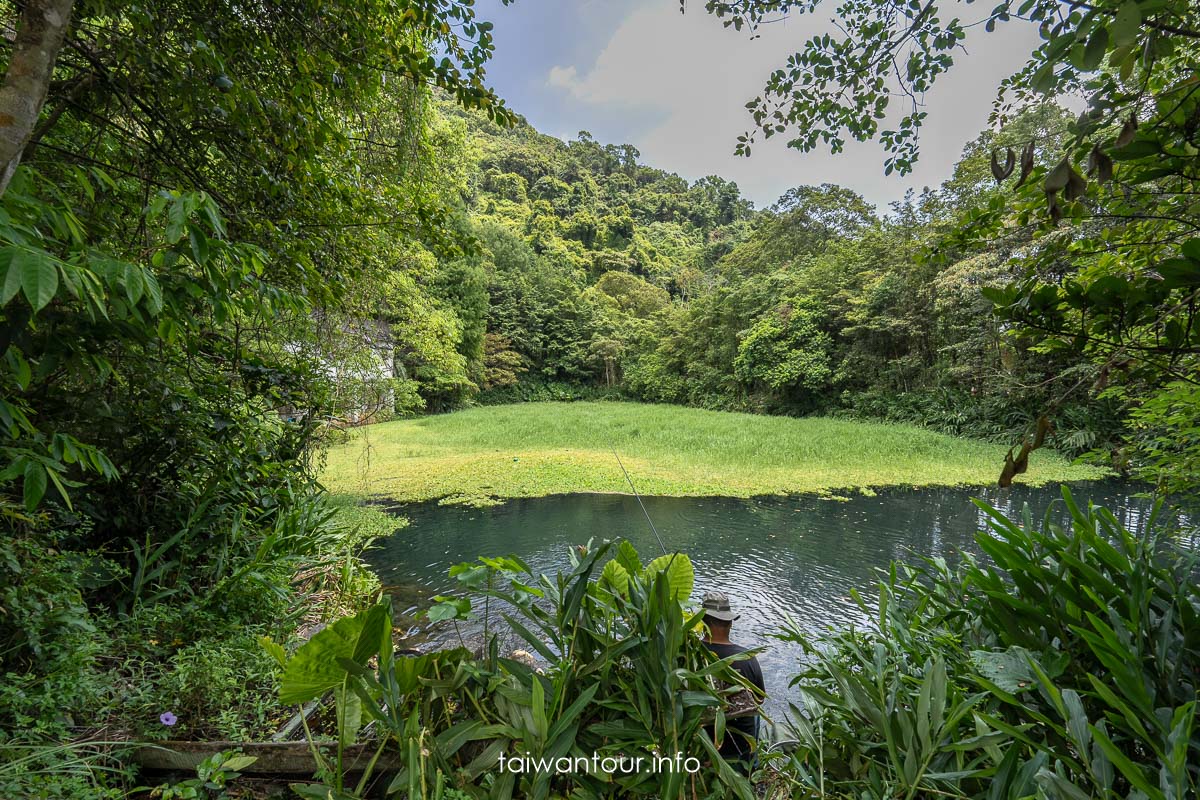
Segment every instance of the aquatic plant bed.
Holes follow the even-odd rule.
[[[350,432],[350,441],[331,449],[322,479],[332,492],[364,496],[385,496],[400,502],[446,499],[467,502],[579,492],[624,493],[630,491],[613,454],[615,448],[642,493],[647,495],[746,497],[777,494],[826,493],[890,486],[982,486],[996,482],[1007,448],[996,444],[948,436],[912,426],[821,418],[790,418],[700,410],[675,406],[609,402],[535,403],[491,407],[362,427]],[[1101,478],[1105,470],[1074,464],[1047,450],[1032,455],[1029,470],[1017,480],[1034,485]]]

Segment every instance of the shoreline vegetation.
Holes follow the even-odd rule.
[[[789,418],[623,402],[549,402],[487,407],[366,426],[350,431],[348,441],[330,448],[321,480],[332,494],[392,499],[404,503],[428,501],[486,503],[506,499],[568,493],[628,493],[628,485],[612,452],[617,452],[643,495],[748,497],[758,495],[850,492],[897,486],[985,485],[996,481],[1007,448],[997,444],[949,436],[913,426],[823,418]],[[1112,473],[1097,467],[1073,464],[1057,453],[1038,451],[1020,481],[1032,485],[1104,478]]]

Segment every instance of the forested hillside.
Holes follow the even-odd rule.
[[[477,402],[604,396],[779,414],[844,414],[916,422],[948,432],[1016,441],[1048,411],[1054,423],[1047,442],[1071,456],[1094,452],[1098,462],[1125,467],[1126,402],[1091,390],[1098,372],[1082,353],[1033,347],[1033,340],[1008,334],[981,289],[1006,285],[1018,277],[1009,257],[1029,240],[999,239],[985,247],[947,244],[964,208],[987,203],[1002,192],[988,165],[992,149],[1026,141],[1051,142],[1064,131],[1070,116],[1051,102],[1031,107],[996,134],[986,132],[965,149],[949,182],[881,212],[848,189],[831,185],[795,187],[769,208],[756,211],[732,183],[714,175],[692,182],[642,163],[635,147],[597,143],[586,131],[568,143],[540,134],[524,123],[509,128],[442,102],[436,107],[444,140],[458,150],[461,230],[475,244],[464,257],[440,261],[426,285],[439,302],[431,321],[448,315],[440,351],[406,348],[398,360],[411,404],[398,411],[438,411]],[[1067,375],[1086,388],[1068,393],[1047,379]]]

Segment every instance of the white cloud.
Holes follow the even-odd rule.
[[[834,30],[824,17],[803,15],[764,26],[755,41],[697,9],[680,16],[674,0],[660,0],[630,13],[590,65],[555,65],[545,81],[552,90],[567,93],[591,116],[604,120],[604,132],[638,147],[645,162],[694,179],[712,173],[737,181],[743,192],[764,207],[793,185],[834,182],[853,188],[880,206],[903,195],[905,188],[939,184],[948,176],[964,145],[985,127],[999,81],[1022,65],[1037,40],[1035,31],[1015,27],[968,39],[971,55],[958,54],[955,66],[926,97],[927,120],[922,132],[922,156],[913,174],[902,179],[883,176],[884,153],[877,144],[849,142],[844,153],[835,156],[822,149],[805,154],[786,148],[784,137],[758,142],[750,159],[732,156],[735,139],[752,124],[743,106],[760,91],[768,75],[811,36]]]
[[[553,66],[550,71],[547,80],[547,85],[555,88],[566,89],[575,94],[579,91],[580,84],[576,67],[572,66],[565,67],[557,66]]]

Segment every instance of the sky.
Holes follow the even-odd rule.
[[[732,155],[736,137],[752,127],[744,104],[759,94],[767,76],[814,34],[834,31],[829,21],[834,7],[827,1],[812,15],[793,16],[761,28],[760,39],[722,26],[720,20],[703,12],[703,0],[691,0],[686,14],[680,14],[678,0],[518,0],[507,8],[497,0],[480,0],[478,15],[495,23],[496,56],[488,69],[489,82],[512,108],[542,132],[568,140],[584,129],[602,143],[633,144],[641,153],[643,162],[693,180],[712,173],[737,182],[743,194],[763,209],[793,186],[830,182],[853,188],[882,210],[909,190],[938,185],[948,177],[965,144],[985,128],[1000,81],[1021,67],[1038,43],[1037,30],[1027,25],[1002,26],[992,35],[972,28],[954,66],[923,99],[927,116],[921,135],[921,158],[909,176],[883,175],[885,153],[878,144],[849,142],[841,155],[819,149],[806,154],[786,148],[784,136],[757,142],[750,158]],[[987,10],[964,5],[958,14],[966,21]]]

